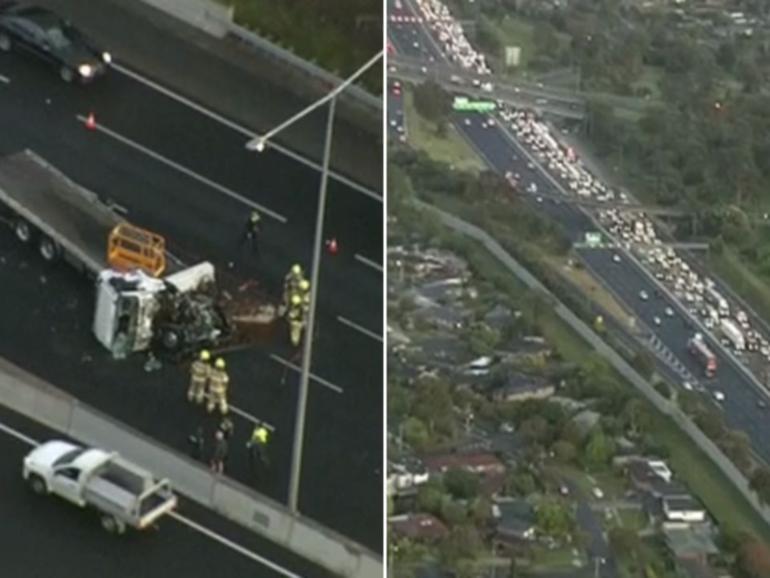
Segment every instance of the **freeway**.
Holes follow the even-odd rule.
[[[149,530],[145,533],[131,532],[118,538],[102,530],[97,516],[89,511],[83,511],[59,498],[37,496],[28,489],[21,477],[21,460],[31,448],[24,437],[36,442],[62,438],[59,434],[0,407],[0,451],[4,457],[0,470],[0,486],[4,489],[0,498],[0,517],[6,521],[0,534],[3,545],[2,574],[10,578],[68,578],[72,576],[95,578],[107,575],[115,578],[184,576],[192,578],[218,576],[257,576],[268,578],[332,577],[329,572],[183,498],[175,514],[160,521],[157,530]]]
[[[0,74],[9,81],[0,85],[0,155],[31,147],[78,182],[126,208],[130,220],[165,235],[173,252],[187,261],[211,260],[223,278],[234,285],[257,279],[259,288],[278,296],[283,276],[294,261],[309,266],[315,222],[319,173],[314,169],[272,149],[260,154],[246,152],[242,132],[139,77],[114,71],[90,87],[63,86],[49,69],[13,54],[0,56]],[[381,550],[382,526],[370,522],[381,517],[382,408],[382,205],[379,199],[332,179],[329,184],[325,238],[336,237],[340,247],[339,255],[323,255],[318,295],[317,333],[308,410],[300,508],[301,512],[377,551]],[[184,450],[187,437],[205,419],[199,410],[185,403],[186,368],[167,365],[149,374],[138,356],[121,362],[110,359],[90,335],[92,285],[65,267],[46,267],[31,249],[18,246],[9,230],[0,231],[3,292],[0,355],[171,446]],[[227,356],[237,431],[229,474],[276,499],[285,502],[298,386],[299,357],[281,333],[269,345],[230,352]],[[271,472],[256,479],[248,471],[243,445],[256,417],[275,427]],[[260,260],[237,252],[245,216],[254,205],[264,210]],[[90,132],[77,117],[95,111],[100,129]]]
[[[705,380],[703,370],[687,350],[686,342],[696,329],[679,303],[669,302],[659,292],[653,278],[626,256],[618,263],[612,262],[612,254],[621,250],[603,249],[579,249],[580,254],[590,269],[612,290],[634,315],[655,332],[660,344],[671,352],[676,360],[686,371],[699,378],[708,391],[722,390],[727,399],[721,404],[728,426],[747,432],[757,454],[770,462],[770,424],[767,411],[756,403],[764,395],[711,338],[707,339],[718,360],[719,370],[714,380]],[[454,124],[488,163],[501,174],[510,171],[521,175],[520,181],[525,187],[533,182],[538,186],[538,193],[527,196],[548,216],[558,222],[573,242],[582,241],[585,233],[597,228],[586,214],[571,203],[569,197],[548,179],[537,164],[531,166],[522,146],[513,139],[510,133],[501,129],[499,119],[496,126],[482,126],[484,116],[468,113],[454,116]],[[666,306],[671,306],[676,312],[675,318],[667,319],[663,312]],[[651,298],[643,302],[638,295],[643,289]],[[653,319],[656,315],[664,321],[660,327],[655,327]]]

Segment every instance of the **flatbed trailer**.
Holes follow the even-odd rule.
[[[108,259],[108,239],[118,225],[128,225],[127,221],[119,215],[114,205],[104,201],[95,193],[74,182],[30,149],[4,157],[0,158],[0,208],[19,240],[25,243],[35,243],[42,257],[49,262],[60,258],[90,277],[95,278],[99,273],[112,267]],[[181,269],[181,263],[166,251],[166,271],[172,273]]]

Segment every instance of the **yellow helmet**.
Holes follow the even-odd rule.
[[[218,369],[225,369],[226,365],[224,359],[220,358],[218,358],[215,363],[215,367]]]
[[[205,362],[210,361],[211,357],[210,351],[206,350],[202,350],[199,356],[200,360]]]
[[[305,292],[309,291],[310,287],[310,282],[305,279],[304,279],[300,281],[299,285],[299,289]]]
[[[255,222],[253,223],[259,222],[260,218],[260,217],[259,213],[255,210],[251,212],[250,218],[251,222]]]
[[[302,269],[300,265],[298,264],[294,264],[291,269],[291,274],[296,276],[300,276],[302,273]]]
[[[302,298],[299,294],[295,294],[291,296],[291,301],[292,305],[300,305],[302,302]]]

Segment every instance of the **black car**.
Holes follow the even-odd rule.
[[[110,54],[99,49],[68,22],[52,12],[43,8],[14,2],[0,3],[0,52],[8,52],[15,49],[31,53],[56,67],[61,78],[67,82],[88,82],[103,74],[111,60]]]

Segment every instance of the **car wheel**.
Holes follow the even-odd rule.
[[[23,243],[27,243],[31,240],[32,236],[32,229],[30,225],[25,219],[19,218],[14,224],[14,231],[17,239]]]
[[[12,43],[10,37],[4,33],[0,33],[0,51],[5,52],[9,52],[12,47]]]
[[[29,476],[28,481],[29,486],[34,493],[38,495],[43,495],[48,493],[47,485],[44,479],[37,475],[33,474]]]
[[[44,260],[50,262],[55,260],[58,255],[59,251],[57,244],[51,239],[48,237],[44,236],[40,238],[39,247],[39,251]]]
[[[117,534],[119,535],[125,533],[126,529],[125,523],[115,517],[115,516],[107,514],[101,515],[101,524],[104,530],[111,534]]]
[[[63,81],[67,83],[71,83],[74,79],[74,71],[68,67],[62,66],[60,69],[60,76]]]

